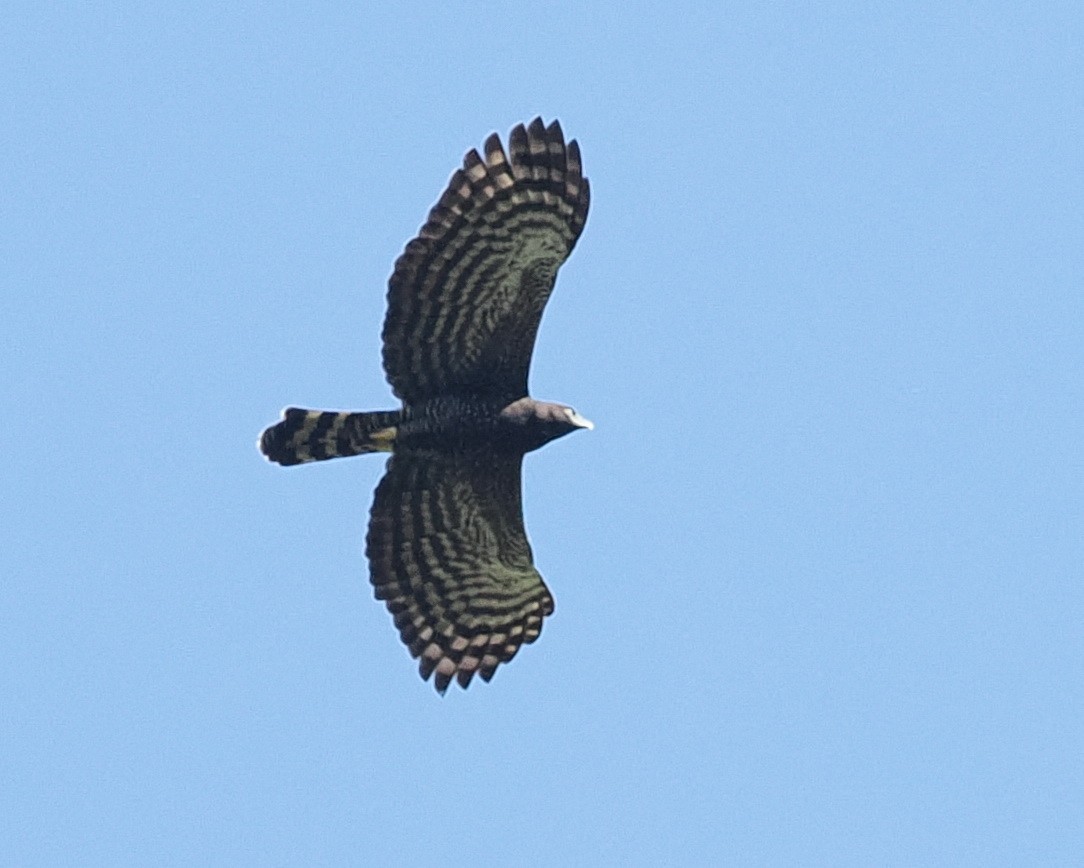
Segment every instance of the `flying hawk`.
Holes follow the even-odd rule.
[[[561,127],[538,119],[511,130],[507,154],[495,133],[486,140],[483,154],[470,150],[420,231],[397,260],[389,284],[387,312],[382,334],[384,371],[402,408],[375,412],[334,412],[287,408],[281,421],[263,431],[258,447],[270,461],[289,465],[372,452],[393,453],[375,494],[366,541],[374,596],[385,601],[403,641],[420,664],[420,673],[443,694],[454,677],[464,689],[476,673],[489,682],[498,666],[540,635],[543,618],[553,612],[553,600],[534,564],[522,519],[521,466],[524,454],[572,431],[593,426],[568,405],[536,401],[528,396],[528,373],[537,330],[559,268],[574,248],[588,215],[589,191],[576,141],[565,143]]]

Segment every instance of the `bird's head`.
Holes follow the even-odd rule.
[[[563,404],[539,401],[529,398],[522,398],[505,407],[500,413],[501,420],[506,423],[509,434],[519,441],[529,450],[536,449],[548,442],[578,429],[593,430],[594,424],[579,414],[571,407]]]

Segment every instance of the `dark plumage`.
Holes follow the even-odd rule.
[[[350,413],[286,409],[283,420],[263,432],[258,446],[270,460],[286,465],[379,451],[394,452],[375,494],[366,544],[375,596],[385,601],[409,653],[420,660],[420,673],[443,692],[454,677],[465,688],[477,672],[487,682],[498,666],[539,635],[543,618],[553,611],[553,599],[535,568],[523,524],[520,485],[522,455],[589,423],[565,405],[535,401],[527,396],[527,378],[537,330],[559,268],[571,252],[587,218],[589,191],[575,140],[566,144],[557,121],[547,126],[538,118],[511,131],[507,156],[496,133],[487,138],[483,155],[471,149],[418,234],[397,261],[389,285],[383,356],[386,376],[403,405],[400,410]]]

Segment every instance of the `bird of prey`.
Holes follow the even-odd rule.
[[[507,153],[496,133],[487,138],[482,154],[470,149],[423,226],[398,259],[390,279],[383,333],[383,365],[401,409],[371,412],[336,412],[286,408],[281,421],[262,432],[258,447],[270,461],[288,465],[373,452],[391,452],[386,471],[375,492],[366,544],[375,597],[384,600],[405,645],[419,662],[420,672],[442,695],[454,678],[465,689],[476,673],[489,682],[498,666],[540,635],[543,619],[554,611],[553,599],[534,565],[522,518],[521,465],[524,454],[590,423],[568,405],[538,401],[528,396],[528,372],[539,323],[559,268],[572,252],[588,215],[589,191],[576,141],[565,142],[560,125],[536,119],[511,131]]]

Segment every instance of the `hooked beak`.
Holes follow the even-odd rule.
[[[569,421],[575,426],[589,430],[593,430],[595,426],[592,422],[574,411],[569,412]]]

